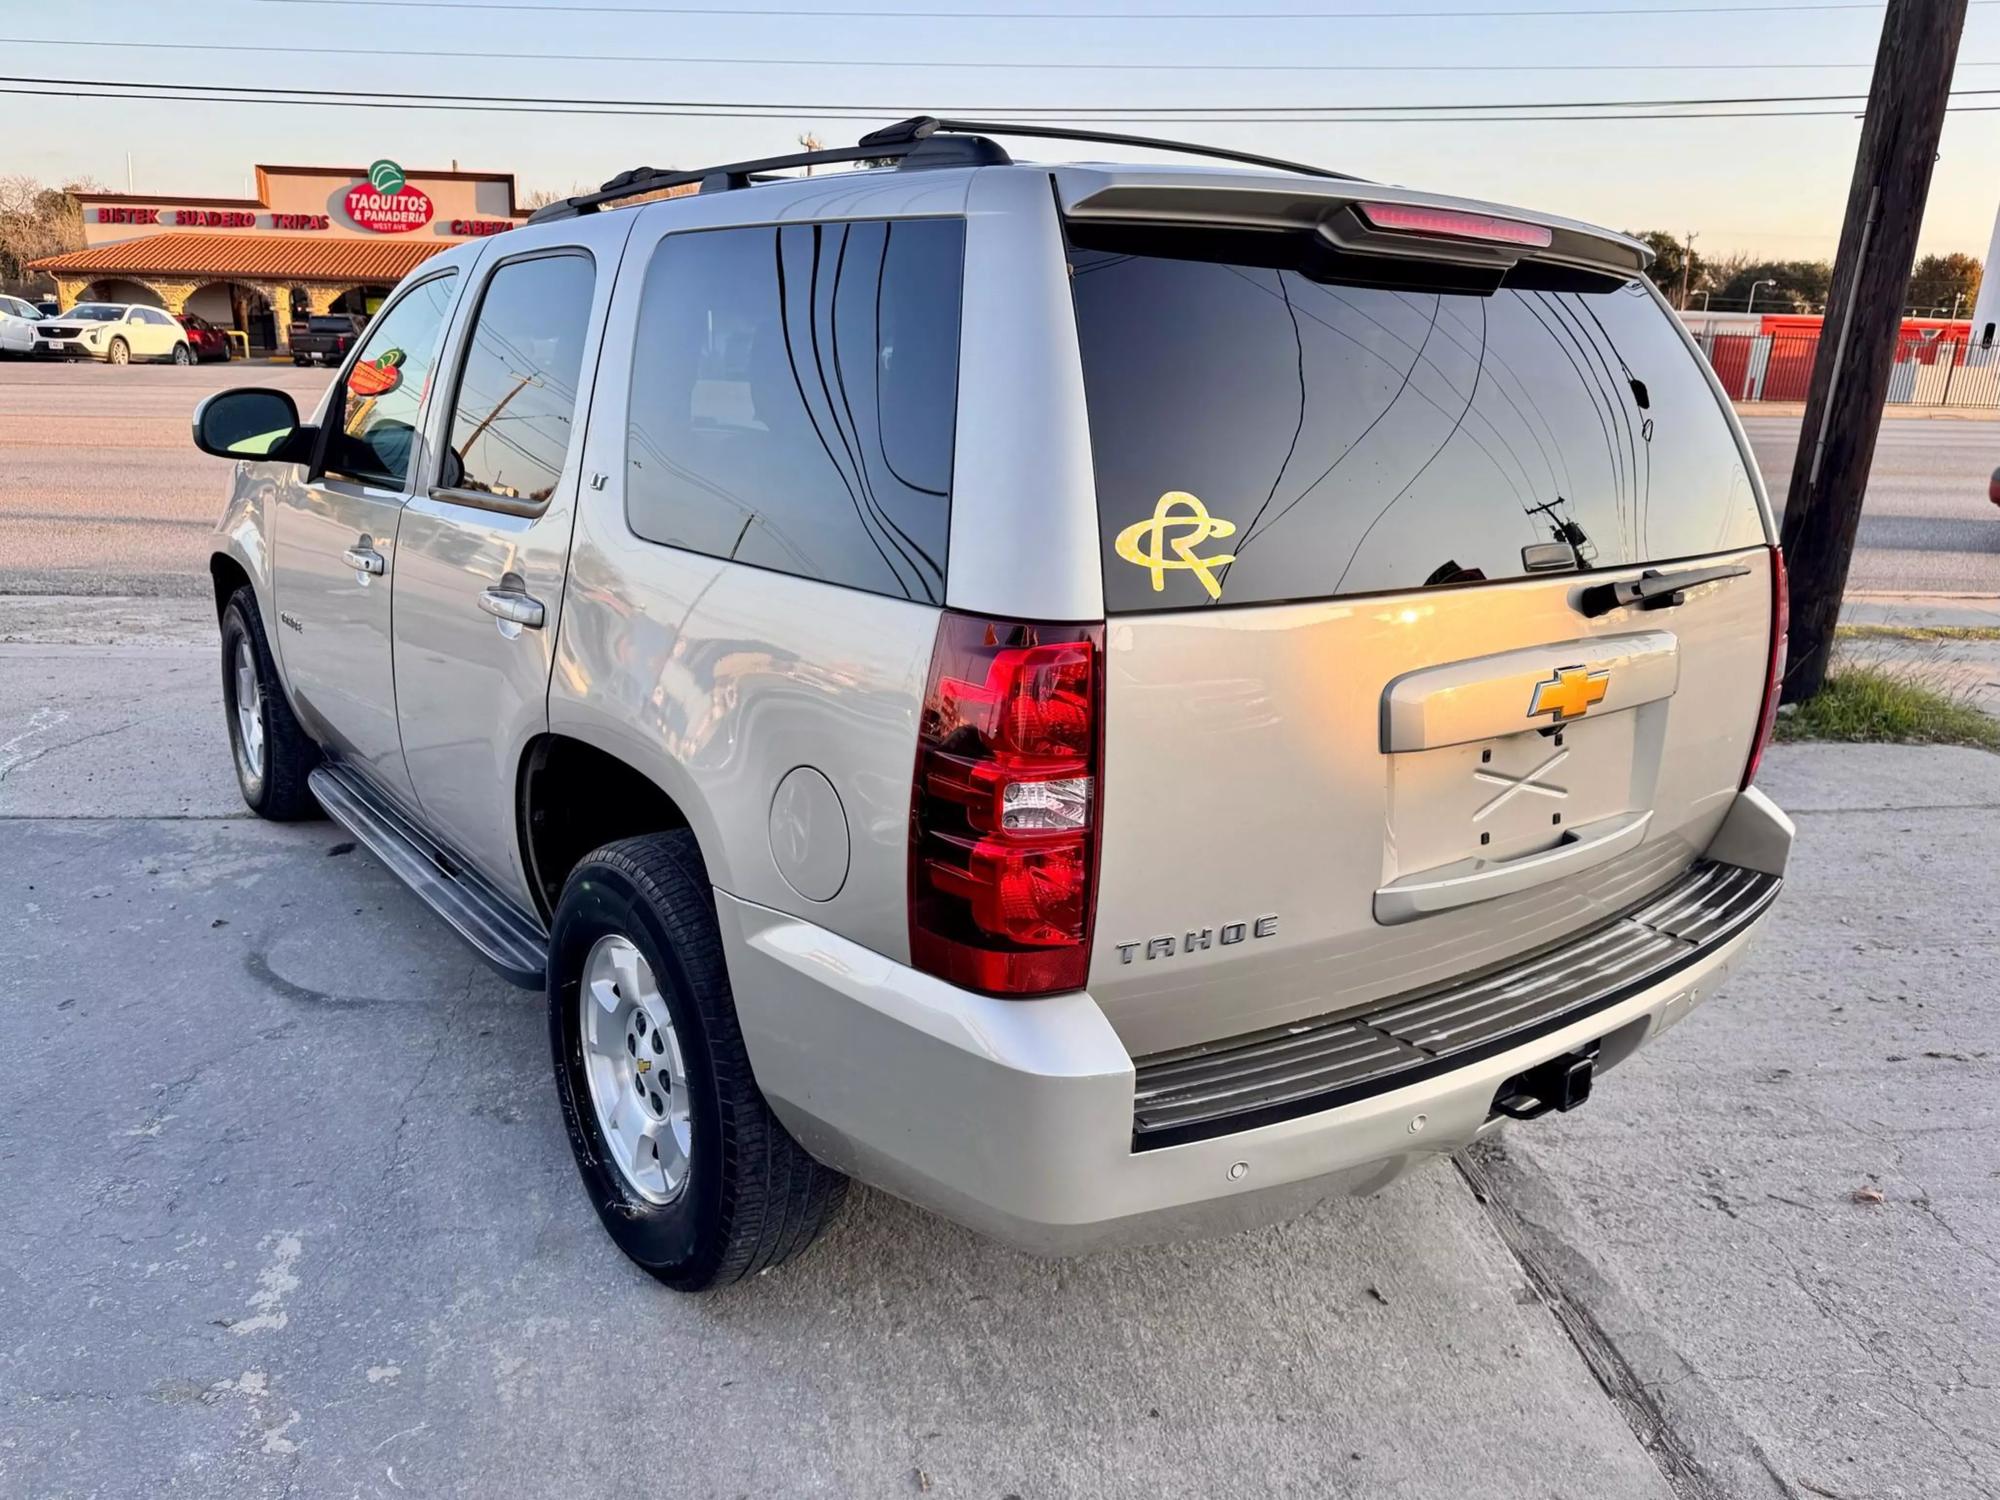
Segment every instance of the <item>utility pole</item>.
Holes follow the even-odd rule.
[[[1683,269],[1679,307],[1683,312],[1687,309],[1690,292],[1690,279],[1692,259],[1692,241],[1698,236],[1697,232],[1691,230],[1686,232],[1683,249]]]
[[[1934,165],[1968,0],[1888,0],[1881,38],[1782,526],[1792,597],[1783,701],[1802,701],[1818,693],[1824,681],[1894,358],[1901,317],[1901,299],[1913,267],[1917,239]]]

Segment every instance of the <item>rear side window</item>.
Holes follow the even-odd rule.
[[[444,487],[537,506],[547,502],[565,468],[572,440],[579,379],[595,281],[593,261],[582,253],[562,253],[506,263],[493,273],[482,294],[459,379],[441,481]]]
[[[1312,280],[1295,269],[1076,249],[1071,267],[1097,482],[1108,610],[1127,612],[1328,597],[1517,578],[1528,573],[1523,548],[1569,540],[1585,569],[1688,557],[1766,541],[1753,487],[1715,395],[1667,314],[1642,287],[1569,277],[1571,290],[1502,289],[1488,296],[1448,291],[1389,290]]]
[[[647,270],[639,318],[628,431],[627,510],[633,532],[655,542],[882,594],[933,602],[943,599],[957,383],[962,221],[912,220],[695,231],[665,237]]]

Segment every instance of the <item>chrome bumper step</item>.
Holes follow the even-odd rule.
[[[1147,1149],[1252,1128],[1391,1090],[1527,1041],[1610,1006],[1696,960],[1760,915],[1779,891],[1781,878],[1724,864],[1702,861],[1633,910],[1485,975],[1413,996],[1393,997],[1362,1014],[1312,1020],[1137,1060],[1134,1149]]]
[[[477,954],[509,981],[524,988],[539,989],[544,986],[548,938],[540,923],[455,859],[353,771],[330,762],[310,772],[309,787],[325,810],[463,937]]]

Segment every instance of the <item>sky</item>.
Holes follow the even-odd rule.
[[[390,0],[0,0],[0,55],[18,78],[59,79],[86,98],[0,96],[0,169],[55,181],[86,176],[139,191],[194,196],[243,195],[254,163],[361,165],[386,156],[411,169],[512,170],[524,190],[593,184],[634,165],[689,166],[791,150],[800,131],[848,144],[873,123],[828,115],[830,105],[856,106],[880,116],[1091,107],[1177,115],[1193,109],[1647,100],[1865,94],[1881,26],[1881,4],[1729,6],[1720,0],[968,0],[612,0],[591,4]],[[1787,259],[1831,257],[1852,172],[1858,99],[1785,106],[1838,112],[1817,117],[1505,122],[1434,117],[1379,123],[1094,120],[1099,128],[1190,139],[1329,165],[1367,177],[1534,207],[1629,230],[1697,231],[1699,252]],[[116,80],[397,91],[434,105],[467,95],[777,104],[798,118],[601,117],[102,98],[102,86]],[[1919,250],[1985,255],[2000,200],[2000,107],[1948,115]],[[1954,84],[1960,106],[2000,106],[2000,0],[1972,0]],[[1106,154],[1103,148],[1018,144],[1017,157]]]

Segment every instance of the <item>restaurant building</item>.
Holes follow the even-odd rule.
[[[242,331],[254,349],[283,351],[292,319],[332,312],[372,313],[395,283],[426,258],[462,241],[506,231],[523,222],[512,174],[450,171],[406,171],[386,158],[366,168],[258,165],[255,169],[256,197],[238,199],[126,193],[80,193],[85,246],[31,262],[29,267],[54,277],[63,310],[83,300],[145,303]]]

